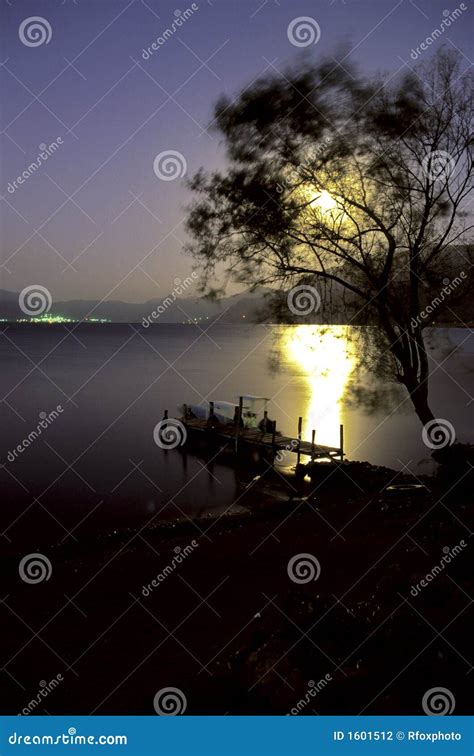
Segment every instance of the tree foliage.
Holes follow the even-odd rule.
[[[399,381],[407,388],[423,423],[433,418],[428,402],[428,360],[423,331],[463,291],[470,278],[470,260],[464,251],[470,232],[469,200],[473,187],[473,75],[462,71],[460,56],[442,49],[427,65],[394,80],[363,77],[353,65],[335,66],[334,61],[305,66],[286,75],[264,77],[243,91],[234,102],[222,97],[215,107],[215,126],[223,137],[228,157],[226,171],[209,174],[202,170],[189,183],[196,196],[187,223],[193,240],[190,247],[208,283],[224,265],[227,276],[254,287],[263,285],[288,294],[295,285],[317,290],[323,298],[323,318],[329,292],[338,292],[338,307],[344,301],[352,307],[351,318],[379,325],[386,354]],[[464,273],[458,291],[449,291],[427,317],[423,309],[452,277]]]

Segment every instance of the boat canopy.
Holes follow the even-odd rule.
[[[222,424],[234,423],[235,411],[236,406],[235,403],[223,401],[213,401],[214,416]],[[210,412],[210,402],[205,402],[200,405],[187,405],[187,410],[195,417],[202,420],[208,419]]]
[[[256,428],[263,417],[268,405],[269,399],[265,397],[261,397],[252,395],[242,395],[242,420],[244,427],[251,428]],[[214,415],[220,423],[226,424],[234,422],[236,409],[239,403],[240,396],[236,402],[220,401],[213,401]],[[206,402],[200,405],[188,405],[188,411],[191,410],[194,416],[200,419],[207,419],[210,411],[210,403]]]

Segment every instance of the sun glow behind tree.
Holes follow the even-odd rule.
[[[336,201],[327,190],[321,190],[323,191],[314,193],[313,199],[311,201],[310,205],[318,209],[324,214],[332,211],[336,209],[338,205]]]

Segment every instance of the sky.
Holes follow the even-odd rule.
[[[201,166],[208,170],[225,167],[225,154],[219,135],[210,128],[215,100],[224,93],[233,98],[260,74],[283,72],[304,54],[317,60],[335,53],[338,45],[345,44],[364,71],[402,72],[414,64],[412,53],[457,7],[468,7],[417,61],[427,60],[441,43],[461,50],[467,67],[474,57],[472,12],[468,3],[427,0],[198,0],[195,4],[186,0],[0,0],[1,25],[0,84],[2,95],[0,147],[2,155],[0,171],[1,253],[0,288],[15,292],[34,285],[46,286],[53,299],[118,299],[134,303],[165,296],[192,271],[192,259],[184,253],[186,208],[192,198],[185,183]],[[308,17],[313,34],[309,45],[306,37],[290,36],[300,17]],[[40,165],[20,182],[14,182],[36,160]],[[157,49],[146,52],[159,37],[163,42]],[[161,37],[178,17],[172,34]],[[44,145],[55,145],[44,160]],[[33,17],[39,17],[41,29],[35,31]],[[171,151],[170,161],[156,157]]]

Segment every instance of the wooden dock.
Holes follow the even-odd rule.
[[[319,459],[338,459],[342,461],[344,457],[342,445],[338,447],[327,446],[284,435],[263,432],[257,429],[245,428],[240,428],[237,435],[232,425],[211,424],[205,420],[182,418],[181,421],[189,434],[212,434],[215,438],[228,443],[237,452],[244,447],[257,447],[268,452],[274,457],[280,452],[286,451],[295,453],[297,457],[304,456],[308,457],[312,460]]]
[[[266,408],[258,427],[245,427],[243,412],[244,397],[240,396],[238,405],[234,406],[235,414],[233,421],[222,422],[214,412],[214,402],[209,402],[208,418],[199,418],[188,410],[188,406],[184,404],[184,416],[179,419],[186,432],[186,437],[189,441],[198,440],[210,445],[217,443],[237,454],[245,451],[256,452],[270,459],[272,464],[282,452],[296,453],[298,465],[302,456],[308,457],[312,460],[344,460],[344,437],[343,426],[340,424],[339,447],[333,447],[316,443],[316,430],[313,428],[311,442],[302,440],[302,417],[298,417],[297,433],[295,437],[284,435],[276,431],[276,422],[269,420]],[[265,401],[265,406],[268,400],[250,396],[250,400]],[[164,410],[163,423],[168,419],[168,411]]]

